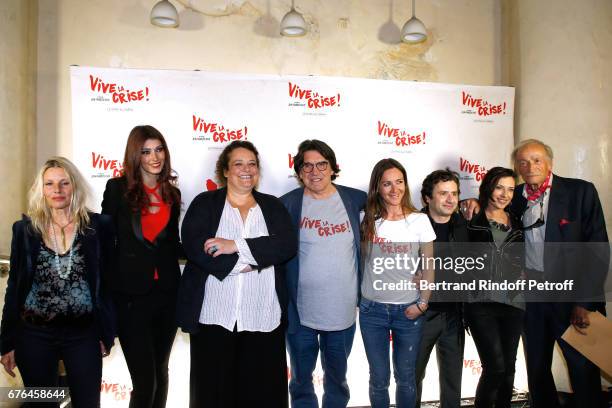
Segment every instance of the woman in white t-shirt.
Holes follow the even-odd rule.
[[[389,407],[390,402],[388,390],[390,378],[389,345],[393,342],[393,370],[396,383],[395,407],[414,407],[416,398],[415,366],[422,333],[422,317],[428,306],[429,290],[419,290],[420,285],[414,278],[415,271],[422,274],[421,281],[433,282],[434,273],[425,260],[433,256],[433,241],[436,236],[427,216],[417,211],[411,202],[405,169],[398,161],[389,158],[379,161],[372,171],[365,214],[361,227],[365,263],[361,292],[362,296],[359,307],[360,328],[370,369],[369,396],[372,408]]]

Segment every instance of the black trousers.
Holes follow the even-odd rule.
[[[555,340],[559,344],[567,364],[569,377],[574,395],[574,407],[594,408],[607,407],[603,396],[599,368],[567,343],[560,338],[569,325],[573,303],[528,303],[525,318],[525,348],[526,352],[528,380],[530,395],[530,406],[534,408],[554,408],[560,406],[551,369]]]
[[[168,389],[168,364],[171,350],[177,330],[175,318],[176,296],[175,292],[163,292],[156,285],[149,294],[138,296],[130,296],[120,295],[116,296],[118,319],[118,333],[119,339],[131,377],[133,389],[131,395],[129,408],[165,408]]]
[[[15,357],[16,363],[26,387],[57,387],[59,378],[58,367],[59,360],[63,360],[65,365],[72,406],[76,408],[91,408],[100,406],[100,389],[102,374],[102,358],[99,338],[96,327],[93,323],[85,327],[50,328],[40,327],[23,322],[15,347]],[[32,403],[35,407],[43,406],[56,407],[60,404],[52,403],[47,404],[39,403]]]
[[[416,407],[420,407],[423,381],[426,373],[426,368],[432,351],[435,344],[439,375],[440,393],[440,408],[456,408],[460,406],[464,348],[464,331],[460,313],[455,311],[442,312],[428,309],[425,314],[425,319],[421,343],[416,365],[417,394]]]
[[[190,408],[240,408],[251,407],[288,408],[287,368],[284,331],[282,325],[270,333],[256,332],[231,332],[220,326],[214,325],[200,325],[200,331],[190,335],[191,367],[190,378]]]
[[[490,407],[501,408],[510,407],[515,373],[515,367],[518,344],[523,327],[524,312],[520,309],[501,303],[490,302],[488,303],[466,303],[465,308],[465,317],[476,346],[482,365],[482,373],[477,387],[474,405],[477,408],[485,408]]]

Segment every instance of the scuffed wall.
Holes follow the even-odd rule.
[[[2,204],[0,208],[1,231],[0,236],[0,255],[9,255],[11,238],[10,229],[12,223],[19,218],[25,209],[26,193],[31,181],[34,158],[35,98],[34,100],[35,84],[34,70],[36,55],[36,2],[31,0],[1,0],[0,5],[0,156],[0,173],[4,178],[2,189]]]
[[[499,84],[500,72],[498,61],[500,12],[496,0],[437,0],[417,1],[417,15],[428,27],[430,38],[426,43],[414,46],[399,43],[399,30],[411,14],[411,2],[402,0],[296,0],[296,7],[305,17],[310,26],[308,35],[301,38],[284,38],[279,35],[279,22],[291,6],[289,0],[173,0],[180,14],[181,24],[178,29],[165,29],[152,26],[147,19],[155,0],[126,1],[122,0],[57,0],[40,2],[38,84],[38,162],[57,152],[70,156],[72,147],[68,66],[72,64],[108,67],[184,69],[246,73],[321,75],[445,82],[487,85]],[[205,13],[196,13],[181,4],[189,4]]]
[[[612,169],[612,122],[610,118],[612,107],[612,2],[608,0],[592,0],[581,2],[566,0],[535,1],[527,0],[511,0],[504,3],[504,59],[506,63],[503,75],[508,84],[517,88],[517,102],[515,130],[516,139],[539,138],[552,146],[555,155],[553,171],[561,176],[581,178],[593,182],[597,188],[603,205],[609,235],[612,228],[612,188],[610,184]]]

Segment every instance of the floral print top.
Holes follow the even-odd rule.
[[[86,265],[79,234],[73,244],[71,273],[64,279],[59,276],[55,256],[55,251],[49,248],[42,241],[41,249],[36,262],[36,269],[31,289],[26,299],[23,312],[24,316],[33,316],[45,322],[68,321],[92,314],[93,308],[91,293],[86,277]],[[60,269],[65,273],[68,267],[70,255],[70,251],[59,256]]]

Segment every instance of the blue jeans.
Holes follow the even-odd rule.
[[[322,406],[326,408],[343,408],[347,406],[350,396],[348,384],[346,379],[347,361],[351,350],[355,332],[355,324],[346,329],[338,331],[324,331],[312,329],[301,325],[295,333],[287,333],[287,346],[290,358],[291,376],[289,387],[292,408],[318,408],[318,402],[314,389],[312,375],[315,368],[319,349],[321,353],[321,362],[324,373],[323,385],[324,391]]]
[[[392,336],[394,377],[396,382],[396,408],[414,408],[416,400],[416,388],[415,367],[420,344],[423,327],[423,321],[422,317],[412,320],[408,319],[403,313],[410,304],[387,304],[375,302],[362,298],[360,305],[360,328],[370,369],[369,392],[370,401],[372,408],[388,408],[390,404],[388,389],[390,381],[390,361],[389,356],[390,332]]]

